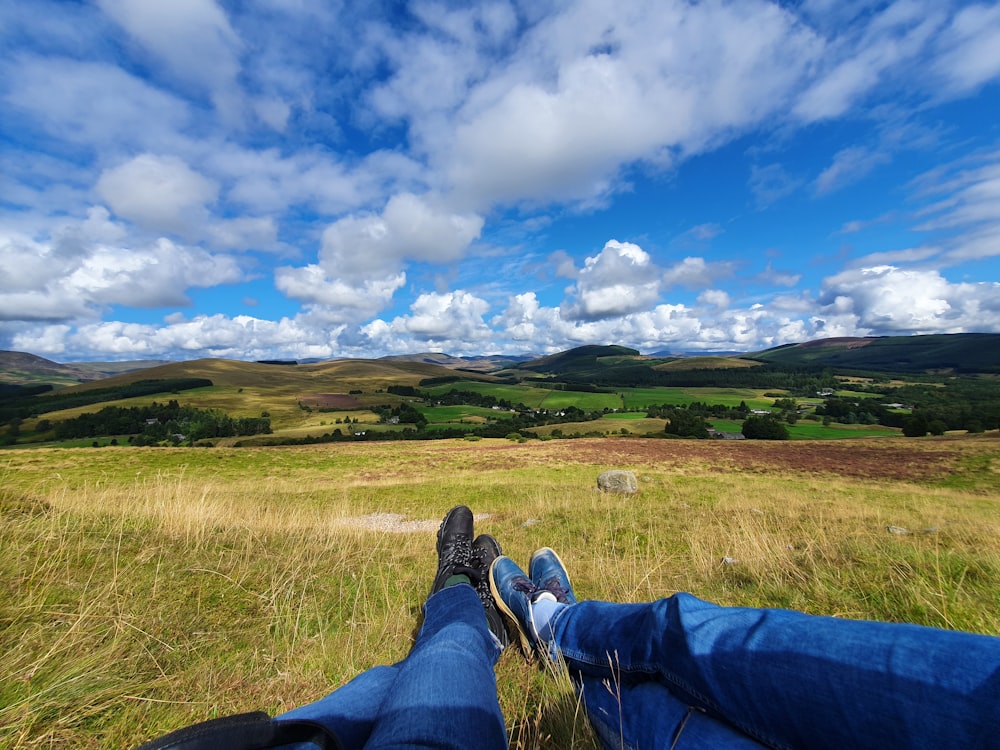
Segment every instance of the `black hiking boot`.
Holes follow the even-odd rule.
[[[510,637],[501,614],[497,607],[490,588],[489,577],[489,570],[493,560],[500,556],[502,552],[500,544],[492,535],[482,534],[476,538],[473,544],[473,558],[479,573],[479,578],[474,584],[484,608],[489,628],[499,642],[502,650],[510,644]]]
[[[470,509],[462,504],[451,509],[445,516],[439,528],[437,537],[438,569],[431,588],[430,596],[443,589],[450,578],[457,575],[466,576],[474,587],[481,577],[472,553],[473,529],[473,515]]]

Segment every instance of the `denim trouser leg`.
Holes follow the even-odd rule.
[[[504,721],[500,711],[493,668],[501,652],[490,634],[480,600],[472,586],[458,585],[446,588],[426,600],[425,620],[410,655],[396,665],[370,669],[324,698],[281,715],[278,719],[309,719],[323,724],[336,734],[346,748],[456,748],[480,747],[500,750],[507,747]]]
[[[668,747],[679,732],[678,748],[742,746],[726,724],[766,745],[781,748],[1000,748],[1000,638],[917,626],[812,616],[792,611],[719,607],[683,593],[650,604],[615,604],[587,601],[566,608],[555,616],[552,645],[581,684],[588,711],[609,746],[644,747]]]

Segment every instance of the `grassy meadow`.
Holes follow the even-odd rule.
[[[566,562],[579,597],[638,602],[684,590],[725,605],[790,607],[833,616],[901,621],[1000,635],[1000,441],[996,433],[958,439],[750,442],[612,439],[514,442],[501,440],[350,444],[264,449],[45,449],[4,451],[0,463],[0,747],[127,747],[187,723],[258,708],[274,713],[317,699],[369,667],[399,661],[409,651],[435,567],[434,536],[442,515],[457,502],[469,504],[477,515],[477,532],[491,532],[522,565],[539,546],[553,546]],[[526,663],[513,645],[497,665],[498,683],[512,748],[598,748],[567,684]],[[641,488],[633,498],[596,492],[597,474],[612,467],[634,470]]]

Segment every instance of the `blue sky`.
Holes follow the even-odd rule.
[[[0,346],[64,361],[218,356],[238,359],[364,357],[431,351],[460,355],[554,351],[584,344],[625,344],[643,351],[750,351],[821,337],[1000,331],[1000,5],[942,0],[739,2],[652,0],[338,3],[334,0],[95,0],[91,2],[0,2]]]

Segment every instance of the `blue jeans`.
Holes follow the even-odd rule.
[[[868,622],[807,615],[795,611],[720,607],[684,593],[646,604],[613,604],[589,600],[563,608],[553,618],[552,655],[562,658],[581,694],[590,720],[607,748],[874,748],[1000,748],[1000,638],[904,624]]]
[[[433,748],[463,750],[471,747],[504,750],[507,746],[504,720],[499,707],[494,669],[500,650],[489,631],[482,605],[473,587],[464,584],[448,587],[429,597],[425,605],[425,620],[411,652],[397,665],[371,668],[324,698],[281,715],[277,719],[308,719],[322,724],[333,732],[347,750],[362,748]]]

